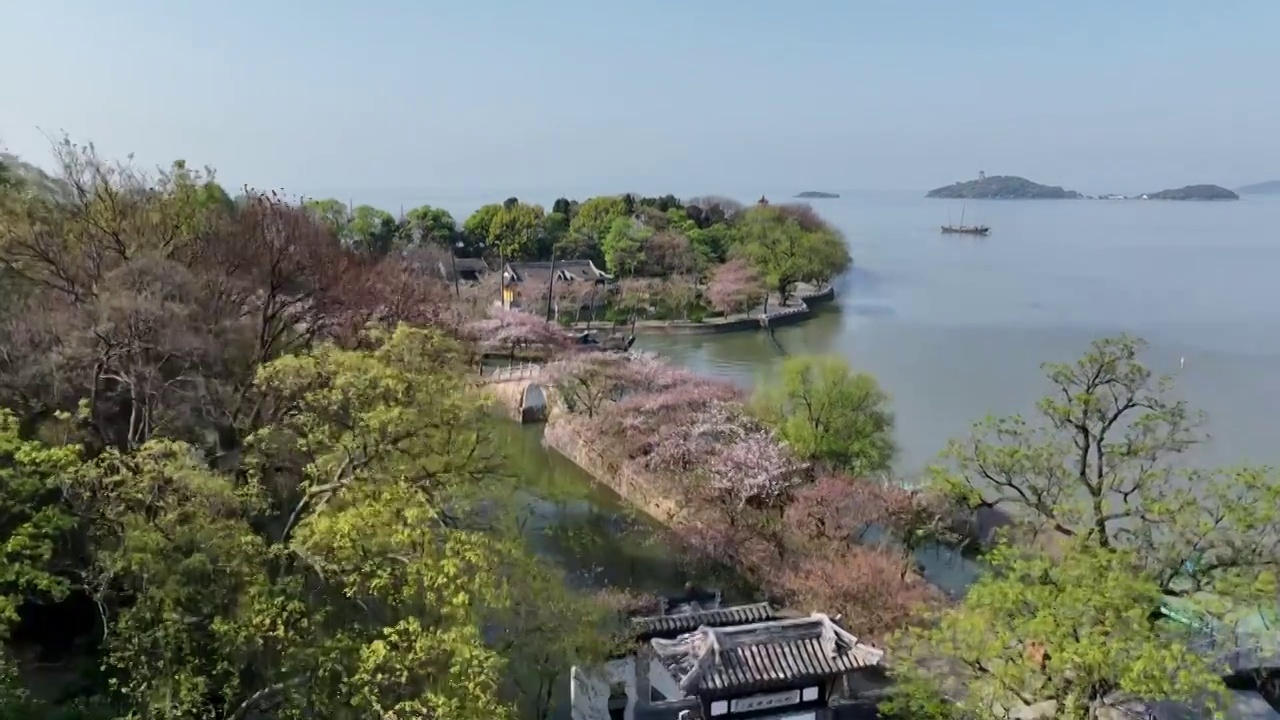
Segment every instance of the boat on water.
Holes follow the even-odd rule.
[[[962,206],[960,224],[956,225],[949,224],[941,226],[941,230],[943,234],[963,234],[984,236],[988,234],[991,228],[985,225],[964,225],[964,214],[965,210]]]
[[[979,235],[986,236],[990,231],[990,227],[983,225],[970,226],[960,225],[944,225],[940,227],[943,234],[960,234]]]

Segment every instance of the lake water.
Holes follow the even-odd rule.
[[[1211,463],[1280,462],[1276,428],[1280,395],[1280,271],[1280,200],[1198,203],[1123,201],[940,201],[905,193],[859,193],[811,203],[822,215],[845,232],[856,267],[840,281],[838,305],[809,323],[777,330],[777,340],[789,353],[836,353],[877,377],[894,399],[901,453],[897,469],[906,476],[919,472],[947,442],[985,414],[1027,411],[1045,389],[1039,363],[1077,358],[1095,338],[1127,331],[1149,341],[1148,363],[1176,375],[1179,391],[1193,404],[1209,413],[1213,438],[1196,459]],[[782,355],[764,335],[642,337],[638,344],[700,370],[750,384],[777,367]],[[986,238],[940,234],[938,225],[959,218],[963,208],[966,222],[989,224],[993,232]]]

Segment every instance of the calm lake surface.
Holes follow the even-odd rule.
[[[949,439],[964,434],[972,421],[990,413],[1026,412],[1045,390],[1040,362],[1078,358],[1095,338],[1127,331],[1149,341],[1148,363],[1176,375],[1180,393],[1209,416],[1213,441],[1198,450],[1197,461],[1213,464],[1245,462],[1280,463],[1276,426],[1280,405],[1280,199],[1216,203],[1137,201],[986,201],[965,203],[923,199],[920,193],[847,193],[840,199],[812,201],[815,209],[845,232],[856,267],[838,283],[838,301],[813,321],[776,331],[777,340],[790,353],[834,353],[847,357],[855,367],[875,375],[893,398],[901,453],[896,468],[906,478],[919,474]],[[541,522],[556,530],[543,543],[545,549],[592,579],[657,590],[677,586],[686,579],[661,549],[641,540],[644,528],[617,537],[618,528],[633,526],[614,496],[598,488],[576,467],[541,448],[536,427],[503,430],[513,472],[526,476]],[[749,386],[777,371],[783,356],[764,334],[711,336],[642,336],[637,344],[697,370]],[[972,577],[973,567],[953,557],[922,557],[936,583],[955,590]],[[966,222],[991,225],[989,237],[942,236],[937,226],[959,218],[963,207]],[[439,203],[461,218],[487,199]]]

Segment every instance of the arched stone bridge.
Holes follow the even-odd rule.
[[[522,364],[499,368],[481,375],[477,383],[493,394],[504,411],[513,418],[523,423],[546,421],[549,406],[548,397],[548,384],[545,380],[544,365],[540,363],[522,363]]]

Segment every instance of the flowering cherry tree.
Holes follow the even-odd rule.
[[[735,259],[714,268],[704,295],[712,308],[726,315],[747,311],[762,299],[766,292],[766,286],[759,273],[744,260]]]
[[[594,445],[620,448],[623,461],[643,471],[671,476],[687,476],[703,481],[687,487],[730,501],[735,506],[773,503],[805,479],[808,468],[766,427],[744,410],[741,393],[731,385],[710,380],[667,364],[655,355],[614,356],[601,353],[583,353],[564,358],[548,368],[567,410],[593,418],[586,441]]]
[[[468,334],[474,338],[486,349],[514,354],[522,350],[554,351],[567,347],[570,342],[569,336],[559,327],[540,318],[519,310],[493,307],[486,318],[469,323],[466,329]]]
[[[904,626],[925,607],[942,599],[940,592],[912,572],[907,559],[889,550],[871,547],[833,545],[820,552],[807,553],[780,569],[777,582],[790,604],[842,615],[848,619],[850,631],[864,637],[882,638],[888,633]]]
[[[580,352],[569,354],[544,367],[544,376],[557,390],[558,397],[568,412],[593,418],[606,404],[620,400],[626,388],[623,379],[626,356],[602,352]]]
[[[774,502],[805,480],[806,464],[800,461],[766,428],[748,416],[740,404],[731,402],[709,402],[705,407],[688,418],[685,423],[664,426],[649,455],[640,460],[647,470],[693,473],[706,480],[704,491],[739,507],[748,503],[767,504]]]

